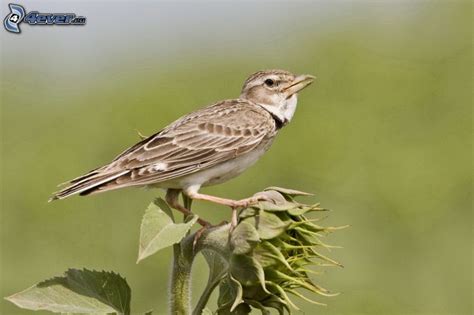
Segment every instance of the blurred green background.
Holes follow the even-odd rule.
[[[332,234],[326,242],[344,247],[328,254],[345,264],[345,269],[331,268],[315,281],[343,294],[334,298],[321,298],[329,307],[317,307],[298,301],[306,314],[472,314],[472,6],[470,1],[431,1],[217,2],[82,2],[22,1],[27,11],[71,12],[88,17],[86,27],[47,27],[22,25],[21,36],[1,31],[1,256],[0,297],[4,297],[73,267],[115,270],[126,277],[133,290],[133,312],[155,309],[157,314],[166,314],[171,251],[167,249],[136,266],[140,219],[148,203],[162,191],[128,189],[85,198],[78,197],[48,204],[47,200],[58,184],[107,162],[138,139],[135,129],[149,135],[184,114],[214,101],[238,96],[243,81],[251,72],[272,67],[317,75],[318,81],[301,94],[295,119],[280,134],[272,148],[258,164],[238,178],[220,186],[203,190],[208,193],[240,199],[273,184],[313,192],[322,205],[333,210],[325,223],[337,225],[350,224],[351,228]],[[216,223],[229,218],[229,210],[197,201],[194,212]],[[193,280],[195,293],[200,291],[207,276],[207,269],[201,258],[196,265]],[[0,303],[0,314],[29,314],[2,299]],[[1,1],[1,18],[8,13],[7,1]]]

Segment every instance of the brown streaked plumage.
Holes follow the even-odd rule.
[[[181,191],[193,199],[207,200],[235,207],[244,206],[256,201],[251,198],[237,201],[205,195],[198,193],[199,187],[221,183],[238,175],[255,162],[268,149],[279,129],[290,121],[295,110],[297,93],[312,82],[315,77],[309,76],[296,76],[282,69],[256,72],[245,81],[240,98],[222,101],[184,116],[155,134],[141,141],[120,154],[110,163],[70,181],[68,186],[53,195],[51,200],[62,199],[75,194],[86,195],[131,186],[150,186],[168,189],[168,202],[177,209],[187,213],[189,211],[178,204],[176,200],[177,192]]]
[[[156,134],[145,139],[118,156],[109,164],[71,181],[72,185],[59,192],[54,196],[62,198],[75,193],[83,195],[129,186],[144,185],[150,185],[184,176],[245,154],[260,144],[266,138],[272,137],[276,130],[275,122],[267,111],[244,100],[227,100],[202,109],[183,117]],[[109,177],[109,181],[96,187],[95,184],[100,182]],[[162,164],[162,168],[156,167],[158,163]]]

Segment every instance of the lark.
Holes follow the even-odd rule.
[[[237,176],[251,166],[268,150],[280,129],[288,124],[293,118],[297,105],[298,93],[313,82],[316,77],[309,75],[295,75],[285,70],[267,70],[254,73],[245,81],[239,98],[224,100],[195,111],[180,118],[161,130],[137,143],[116,157],[108,164],[93,170],[84,175],[70,181],[67,187],[53,194],[50,200],[62,199],[77,194],[84,196],[132,186],[142,186],[166,189],[166,200],[171,207],[188,215],[191,211],[180,204],[178,198],[180,193],[192,200],[203,200],[227,206],[233,209],[244,208],[259,202],[259,197],[252,197],[239,200],[228,199],[205,194],[199,192],[201,187],[220,184]],[[209,223],[201,219],[199,223],[206,227]]]

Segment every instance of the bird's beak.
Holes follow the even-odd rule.
[[[290,97],[294,94],[297,93],[302,90],[313,82],[316,78],[315,76],[309,75],[299,75],[286,87],[282,91],[288,96],[286,97]]]

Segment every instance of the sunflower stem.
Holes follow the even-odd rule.
[[[173,247],[173,264],[170,287],[170,314],[188,315],[191,314],[191,302],[190,285],[192,262],[192,256],[191,260],[185,255],[181,249],[181,244],[175,244]]]
[[[173,245],[173,263],[170,287],[170,314],[188,315],[191,314],[191,293],[190,288],[192,264],[194,259],[194,252],[182,243],[180,243]],[[192,200],[183,195],[182,195],[184,204],[187,209],[191,209]],[[184,223],[186,220],[186,214],[183,218]]]

